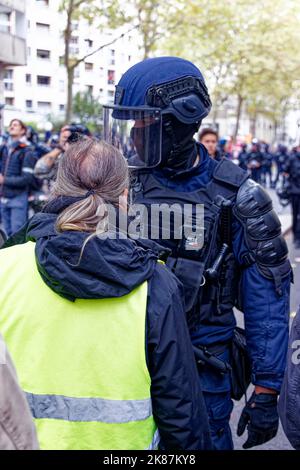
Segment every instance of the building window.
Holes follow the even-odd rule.
[[[70,40],[70,44],[78,44],[78,36],[71,36]]]
[[[10,97],[6,97],[5,100],[5,104],[10,106],[14,106],[14,98]]]
[[[64,104],[60,104],[59,107],[59,111],[62,112],[65,110],[65,105]]]
[[[36,0],[36,4],[41,6],[45,6],[48,7],[49,5],[49,0]]]
[[[109,65],[115,65],[115,50],[113,49],[111,49],[110,52]]]
[[[49,33],[50,31],[50,25],[45,23],[38,23],[37,21],[36,25],[37,31],[43,33]]]
[[[4,90],[8,91],[12,91],[14,90],[13,83],[11,82],[4,82]]]
[[[76,67],[74,71],[74,78],[79,78],[80,76],[80,68],[78,67]]]
[[[88,47],[91,48],[93,47],[93,41],[89,39],[85,39],[86,42]]]
[[[27,47],[27,56],[30,57],[31,55],[31,48],[29,47]]]
[[[50,59],[50,51],[48,50],[37,49],[37,57],[41,59]]]
[[[26,74],[25,79],[25,80],[27,84],[31,84],[31,74]]]
[[[30,20],[28,20],[27,23],[27,28],[30,29]]]
[[[108,84],[113,85],[115,84],[115,71],[113,70],[108,70],[107,79]]]
[[[59,90],[60,92],[64,92],[65,90],[65,84],[64,80],[60,80],[59,83]]]
[[[38,101],[37,105],[39,110],[43,112],[49,112],[51,109],[51,102]]]
[[[43,86],[50,86],[51,82],[51,77],[47,76],[43,76],[39,75],[37,77],[37,84]]]
[[[0,30],[1,32],[5,32],[9,33],[10,31],[10,13],[5,13],[1,12],[0,15]]]
[[[93,63],[85,62],[85,70],[88,71],[92,71],[93,69]]]
[[[59,59],[59,65],[63,66],[64,64],[64,60],[65,60],[64,56],[60,56]]]
[[[87,85],[86,87],[86,91],[91,94],[93,93],[93,86],[91,85]]]
[[[70,54],[74,56],[78,55],[79,53],[79,48],[77,47],[70,46]]]
[[[26,100],[26,108],[32,108],[33,104],[32,100]]]
[[[130,63],[131,59],[131,55],[128,56],[128,60]]]
[[[4,73],[4,79],[7,79],[12,80],[13,78],[13,69],[6,69]]]

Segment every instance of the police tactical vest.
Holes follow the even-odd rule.
[[[147,295],[147,281],[124,297],[92,300],[76,299],[74,303],[61,297],[48,288],[41,278],[36,267],[33,241],[0,251],[0,328],[13,358],[21,385],[26,394],[37,428],[39,442],[42,449],[118,449],[125,450],[148,449],[156,447],[157,432],[152,413],[150,390],[150,379],[145,356],[145,322]]]
[[[191,330],[201,324],[211,324],[220,326],[232,323],[232,309],[237,300],[238,269],[231,249],[227,255],[218,279],[208,281],[206,274],[207,269],[212,266],[219,253],[222,246],[222,207],[225,201],[233,206],[239,188],[248,177],[246,172],[228,160],[224,159],[219,162],[214,162],[208,185],[196,191],[188,192],[175,191],[164,186],[149,172],[136,172],[134,177],[131,191],[133,203],[138,204],[144,204],[150,214],[150,204],[166,204],[170,206],[178,204],[182,207],[186,204],[194,205],[199,204],[204,205],[204,232],[200,250],[187,249],[189,242],[197,245],[197,241],[183,238],[179,240],[172,239],[172,232],[169,240],[164,239],[163,227],[157,242],[173,251],[166,262],[184,285],[187,316],[188,323]],[[153,221],[149,219],[148,227],[157,224],[157,220]],[[150,229],[148,233],[151,239]],[[159,224],[162,224],[162,217]]]

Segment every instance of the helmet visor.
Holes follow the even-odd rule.
[[[139,107],[137,108],[130,108],[119,106],[103,106],[104,130],[104,140],[116,147],[122,152],[127,159],[129,167],[136,168],[152,168],[158,166],[161,161],[162,121],[161,110],[154,108]]]

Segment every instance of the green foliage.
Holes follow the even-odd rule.
[[[242,100],[251,115],[262,113],[276,120],[287,108],[289,100],[294,96],[300,71],[300,30],[299,26],[300,14],[300,2],[296,0],[252,0],[229,0],[225,2],[221,0],[191,0],[187,3],[183,0],[177,0],[181,5],[181,23],[175,34],[169,34],[164,45],[165,51],[192,60],[203,70],[208,81],[214,104],[218,106],[230,96],[234,95]]]
[[[131,18],[135,24],[138,23],[144,57],[147,58],[155,53],[159,48],[159,46],[167,32],[175,31],[180,21],[180,17],[178,14],[178,10],[179,4],[173,0],[128,0],[128,5],[130,5],[132,11]]]
[[[102,107],[98,100],[93,98],[92,94],[88,92],[79,92],[74,96],[73,103],[73,114],[76,120],[86,125],[93,131],[100,128],[102,112]]]

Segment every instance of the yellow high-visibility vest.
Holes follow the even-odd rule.
[[[15,363],[21,385],[26,395],[36,423],[40,447],[44,449],[93,449],[130,450],[156,448],[158,436],[152,413],[150,390],[150,378],[146,363],[145,350],[145,332],[147,289],[147,281],[129,294],[120,298],[90,300],[78,299],[73,302],[59,296],[46,285],[38,272],[35,259],[35,242],[28,243],[0,250],[0,328]]]

